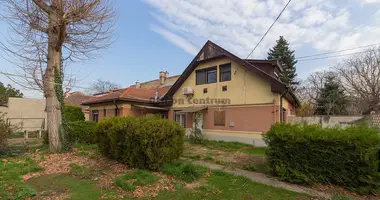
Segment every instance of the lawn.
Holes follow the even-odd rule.
[[[265,158],[265,148],[257,148],[252,145],[236,142],[212,141],[206,140],[201,144],[195,144],[188,142],[185,143],[185,151],[183,157],[190,160],[202,160],[226,166],[226,167],[230,167],[248,170],[251,171],[257,171],[261,172],[266,173]]]
[[[186,199],[310,199],[309,196],[256,183],[248,179],[218,171],[212,171],[206,168],[181,161],[165,165],[157,172],[129,168],[128,166],[105,159],[98,153],[95,145],[77,145],[73,152],[58,154],[48,154],[44,148],[23,148],[28,151],[23,155],[9,156],[2,157],[0,164],[0,199],[71,199],[75,200],[90,199]]]

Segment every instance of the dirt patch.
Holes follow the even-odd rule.
[[[207,156],[211,156],[214,161],[221,161],[224,163],[235,163],[241,165],[261,165],[265,163],[265,157],[260,155],[253,155],[241,152],[221,151],[223,150],[213,149],[209,148],[198,145],[194,145],[186,143],[185,144],[185,149],[184,156],[190,158],[196,158],[199,154],[201,160],[202,159],[203,159]]]
[[[175,187],[172,183],[175,179],[171,177],[169,177],[163,174],[155,172],[155,173],[152,174],[158,177],[159,177],[158,181],[152,185],[136,186],[136,189],[132,192],[132,196],[135,198],[151,197],[155,197],[158,196],[159,191],[166,190],[174,192],[176,191]]]

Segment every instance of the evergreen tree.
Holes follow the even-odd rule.
[[[267,59],[271,60],[274,59],[278,59],[282,65],[284,71],[283,72],[281,77],[280,77],[282,82],[289,86],[294,90],[299,84],[299,82],[295,80],[297,75],[296,73],[296,69],[295,64],[296,66],[297,61],[295,58],[295,51],[290,49],[289,44],[286,39],[282,36],[280,36],[279,40],[275,41],[277,42],[275,46],[271,49],[269,50]]]
[[[23,93],[18,90],[14,88],[9,84],[6,87],[1,81],[0,83],[0,105],[3,105],[7,103],[9,97],[18,97],[22,98],[23,97]]]
[[[317,99],[317,105],[316,114],[321,115],[346,115],[347,113],[346,107],[348,102],[345,94],[341,84],[338,79],[336,75],[330,74],[326,79],[326,81],[323,88],[320,89],[318,98]]]

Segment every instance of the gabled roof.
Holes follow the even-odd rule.
[[[156,88],[143,89],[145,88],[136,88],[130,87],[122,89],[112,91],[108,93],[95,96],[88,100],[82,102],[82,105],[89,105],[99,103],[118,101],[141,102],[153,101],[157,91],[158,93],[158,98],[162,97],[169,89],[169,85],[164,87]]]
[[[190,75],[195,69],[199,63],[210,60],[218,58],[226,57],[238,63],[242,66],[247,70],[252,72],[268,80],[271,84],[271,88],[272,92],[282,93],[288,90],[288,87],[282,82],[266,72],[260,69],[259,67],[255,66],[254,61],[259,62],[264,62],[263,60],[257,61],[259,60],[244,60],[240,58],[219,46],[214,43],[210,41],[207,41],[200,51],[191,62],[184,71],[178,79],[162,99],[166,100],[170,100],[174,94],[181,86]],[[290,95],[284,96],[296,105],[299,105],[299,101],[290,90]],[[267,61],[270,62],[275,62],[273,61]]]

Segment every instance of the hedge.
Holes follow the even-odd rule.
[[[96,122],[92,121],[74,121],[72,122],[67,122],[67,129],[68,141],[70,145],[74,143],[91,144],[95,144],[97,143],[95,131],[96,129]],[[42,136],[43,134],[43,143],[45,144],[49,144],[49,136],[47,131],[43,131]]]
[[[110,158],[137,168],[156,170],[160,168],[163,164],[168,163],[178,158],[182,154],[184,147],[184,139],[185,129],[175,122],[157,117],[112,117],[99,122],[96,129],[96,133],[98,140],[99,151],[105,156]]]
[[[63,113],[65,118],[66,122],[79,121],[85,121],[85,118],[84,113],[83,113],[81,108],[77,106],[67,105],[65,105]]]
[[[316,125],[299,124],[295,125],[287,124],[277,124],[272,126],[270,130],[264,137],[268,147],[266,151],[268,165],[271,172],[282,179],[293,183],[324,184],[332,184],[341,186],[360,193],[370,193],[380,186],[380,175],[377,171],[378,159],[377,161],[376,156],[380,142],[379,132],[376,130],[364,125],[352,126],[345,129],[339,128],[322,128]]]
[[[96,122],[92,121],[76,121],[74,122],[68,122],[67,125],[68,136],[70,143],[74,143],[91,144],[96,144],[97,142],[95,133],[96,127]]]

